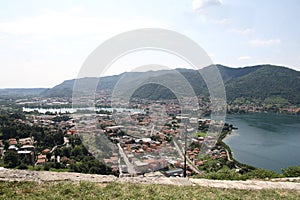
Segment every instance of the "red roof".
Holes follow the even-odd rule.
[[[9,140],[9,144],[12,145],[16,145],[17,143],[16,139],[14,138],[10,138]]]

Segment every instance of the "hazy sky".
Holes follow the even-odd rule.
[[[279,1],[275,0],[127,0],[109,0],[81,1],[71,0],[67,1],[13,0],[0,0],[0,63],[1,67],[0,80],[0,88],[27,87],[51,87],[60,83],[64,80],[76,77],[84,60],[96,47],[109,38],[122,32],[140,28],[164,28],[182,33],[198,43],[209,55],[213,62],[233,67],[238,67],[266,63],[281,65],[300,70],[300,0]],[[108,74],[120,73],[129,70],[129,67],[152,63],[169,65],[175,67],[184,67],[184,62],[171,56],[154,52],[145,52],[133,54],[118,61]]]

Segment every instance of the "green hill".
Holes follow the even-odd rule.
[[[232,68],[220,65],[216,65],[223,80],[226,90],[227,100],[232,101],[239,98],[254,99],[261,101],[276,101],[288,104],[300,104],[300,72],[284,67],[269,65],[262,65],[240,68]],[[172,83],[174,87],[182,88],[184,90],[182,83],[174,74],[174,71],[168,70],[160,70],[162,71],[138,72],[128,72],[118,75],[100,78],[97,88],[97,90],[104,90],[113,91],[115,86],[119,83],[118,88],[121,91],[125,93],[137,84],[144,86],[135,89],[134,97],[157,99],[174,98],[174,94],[167,88],[157,83],[166,82]],[[196,94],[206,96],[209,94],[205,83],[202,77],[196,70],[188,69],[176,69],[189,83],[193,88]],[[43,96],[52,97],[64,97],[68,96],[71,97],[73,87],[75,80],[68,80],[56,86],[41,93]],[[85,88],[90,84],[99,79],[93,78],[84,78],[79,80]],[[200,70],[200,73],[208,73],[212,68],[210,66]]]
[[[283,67],[267,65],[265,65],[254,71],[243,76],[238,77],[234,79],[229,80],[226,84],[227,99],[232,100],[243,97],[248,98],[264,100],[272,100],[281,99],[282,102],[288,102],[292,104],[300,104],[300,72]]]

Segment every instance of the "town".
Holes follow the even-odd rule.
[[[23,127],[24,133],[20,130],[8,131],[2,128],[2,135],[0,145],[1,154],[4,166],[44,170],[71,171],[87,173],[108,173],[123,176],[192,176],[196,175],[203,176],[209,172],[217,171],[223,168],[235,169],[238,173],[248,168],[236,163],[232,158],[230,149],[220,140],[232,132],[233,126],[222,122],[218,122],[205,117],[190,117],[182,116],[180,106],[176,100],[163,100],[157,101],[136,99],[132,101],[129,108],[106,108],[110,103],[104,94],[97,102],[104,106],[93,110],[76,110],[64,107],[69,104],[68,100],[56,99],[39,99],[39,105],[35,104],[36,99],[31,99],[31,102],[26,99],[14,102],[24,111],[18,116],[11,116],[16,127]],[[222,127],[220,133],[207,133],[210,127]],[[202,113],[207,113],[208,105],[202,103]],[[60,105],[56,102],[64,102]]]

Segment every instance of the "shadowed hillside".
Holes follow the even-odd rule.
[[[255,99],[261,102],[266,101],[276,102],[296,105],[300,104],[300,72],[284,67],[269,65],[262,65],[240,68],[232,68],[221,65],[216,65],[224,82],[228,101],[233,101],[240,98],[245,98],[251,100]],[[174,94],[167,88],[159,84],[153,84],[156,82],[167,81],[172,83],[174,87],[181,88],[183,83],[174,76],[174,71],[170,70],[163,70],[159,71],[139,72],[128,72],[113,76],[103,77],[98,80],[97,78],[85,78],[79,79],[83,90],[90,85],[98,82],[97,87],[97,91],[102,90],[113,91],[119,81],[118,89],[125,93],[137,84],[142,86],[136,89],[133,95],[135,97],[155,99],[162,99],[175,98]],[[67,80],[60,84],[50,89],[39,89],[32,92],[25,90],[16,90],[8,91],[0,90],[0,94],[28,94],[41,95],[45,97],[71,97],[75,80]],[[180,73],[192,87],[197,95],[208,96],[209,93],[204,80],[200,74],[208,73],[212,68],[210,66],[199,70],[199,74],[196,70],[188,69],[176,69],[176,73]]]

